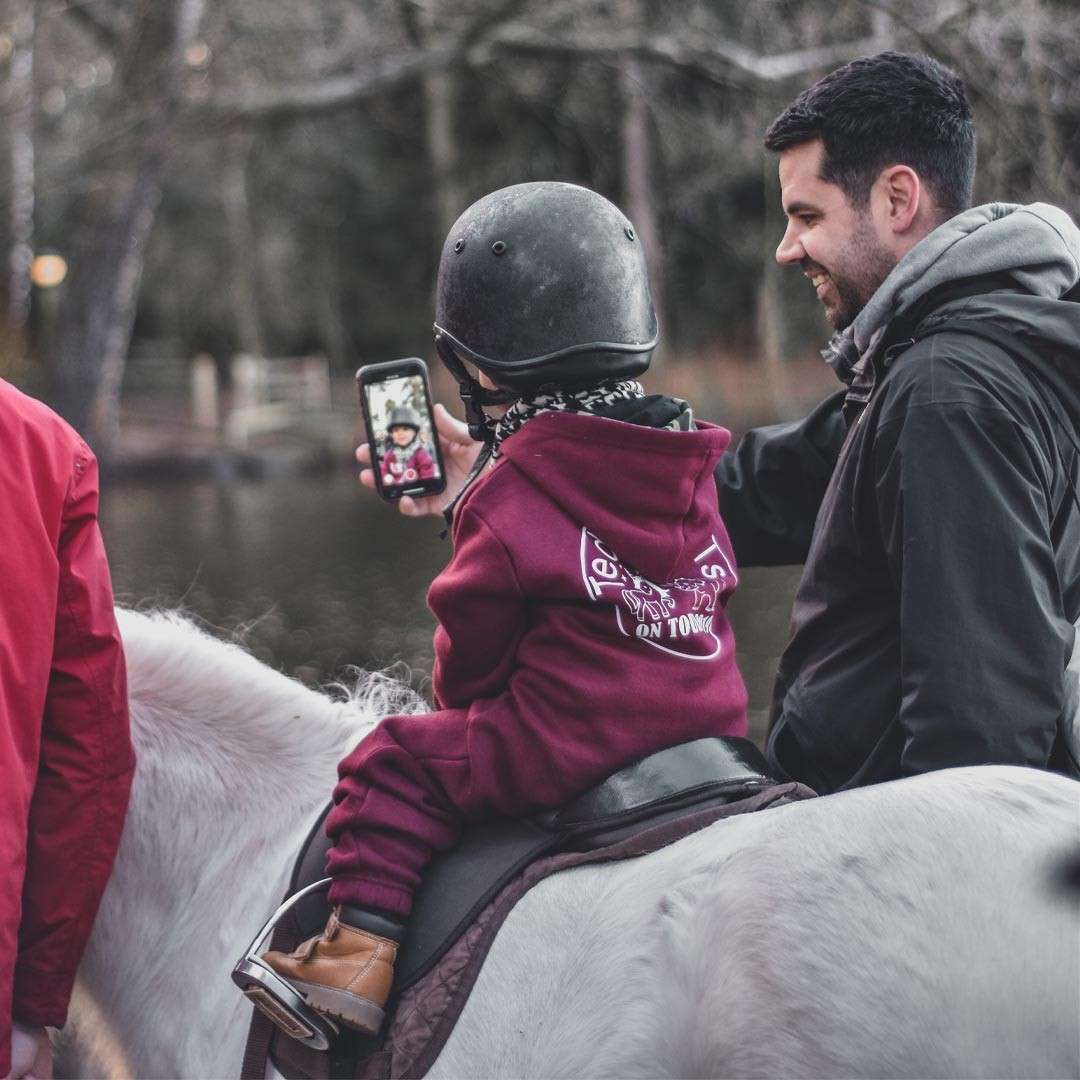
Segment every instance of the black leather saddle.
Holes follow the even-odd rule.
[[[729,737],[700,739],[660,751],[616,773],[562,809],[529,818],[498,819],[468,828],[457,846],[437,857],[428,867],[415,898],[407,933],[395,965],[394,998],[407,989],[433,966],[499,890],[538,857],[566,850],[594,850],[630,837],[634,833],[708,805],[737,801],[773,784],[765,759],[749,739]],[[294,866],[289,895],[324,877],[329,842],[323,828],[329,805],[312,829]],[[331,913],[324,892],[317,892],[294,906],[292,932],[299,941],[320,932]]]

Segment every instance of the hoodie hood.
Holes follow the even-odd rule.
[[[1075,425],[1080,429],[1080,303],[1051,299],[1019,292],[994,291],[943,304],[924,319],[917,320],[919,336],[933,330],[935,325],[961,319],[967,322],[986,322],[998,330],[1003,330],[1025,345],[1038,360],[1043,380],[1053,386],[1060,404],[1066,409]]]
[[[1064,211],[1040,202],[1027,206],[993,203],[969,209],[951,218],[921,240],[899,261],[848,329],[836,334],[823,354],[842,380],[851,384],[869,376],[868,366],[890,323],[934,288],[957,280],[995,274],[1008,276],[1032,299],[1056,302],[1080,281],[1080,231]]]
[[[565,513],[607,544],[625,563],[654,582],[667,582],[684,557],[687,543],[697,543],[716,515],[716,493],[713,469],[732,438],[726,429],[698,422],[697,430],[685,431],[651,428],[586,414],[551,412],[535,416],[504,445],[502,462],[495,469],[511,464],[547,493]]]

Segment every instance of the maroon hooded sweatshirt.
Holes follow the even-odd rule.
[[[745,734],[747,697],[736,663],[733,633],[723,610],[737,582],[731,545],[718,513],[713,469],[731,436],[721,428],[700,424],[695,432],[656,429],[584,414],[549,412],[535,416],[504,442],[500,459],[463,497],[454,515],[452,560],[431,586],[428,600],[438,622],[433,680],[437,712],[384,719],[341,764],[327,831],[334,841],[328,861],[332,902],[377,908],[405,918],[423,869],[434,853],[454,845],[464,822],[560,807],[615,771],[660,749],[700,737]]]
[[[437,470],[433,459],[427,449],[422,446],[417,446],[408,460],[404,462],[397,460],[392,448],[386,449],[382,462],[382,481],[385,486],[394,486],[434,478]]]

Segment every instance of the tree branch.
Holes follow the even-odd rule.
[[[328,111],[349,106],[402,85],[423,74],[429,74],[465,60],[470,49],[497,27],[518,14],[529,0],[502,0],[473,20],[445,46],[422,47],[377,58],[370,66],[352,73],[288,87],[261,87],[231,92],[220,92],[204,99],[188,98],[189,111],[206,118],[232,122]]]
[[[60,5],[48,12],[49,16],[61,14],[67,15],[89,33],[99,45],[114,52],[121,44],[125,30],[113,13],[104,8],[100,0],[83,0],[83,2],[74,2]]]
[[[471,28],[449,45],[431,49],[418,49],[380,57],[364,70],[315,82],[281,87],[258,86],[252,89],[218,93],[204,99],[188,98],[188,111],[197,117],[232,122],[328,111],[346,107],[402,85],[420,76],[461,62],[483,67],[497,52],[524,55],[604,57],[635,55],[641,58],[705,72],[709,77],[717,77],[708,65],[717,63],[746,77],[767,82],[782,81],[868,51],[875,51],[887,44],[878,38],[866,38],[848,43],[764,57],[755,54],[733,42],[714,39],[696,45],[670,37],[611,37],[593,40],[552,38],[523,27],[505,26],[491,34]],[[512,15],[525,0],[509,0],[500,10]]]
[[[890,38],[869,37],[849,42],[767,56],[759,55],[731,40],[696,34],[692,37],[612,35],[596,39],[579,38],[569,39],[552,37],[525,27],[505,27],[481,42],[470,58],[470,62],[481,63],[495,52],[511,52],[519,54],[601,57],[633,56],[714,75],[736,75],[763,82],[780,82],[855,56],[878,51],[892,43]]]
[[[388,91],[408,82],[423,73],[444,68],[462,56],[460,47],[418,50],[382,56],[360,71],[315,82],[280,87],[262,86],[229,92],[219,92],[208,98],[189,97],[186,102],[189,115],[199,119],[221,120],[226,122],[258,120],[297,114],[332,111]]]

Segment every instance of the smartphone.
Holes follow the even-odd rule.
[[[367,430],[377,492],[383,499],[393,502],[405,495],[419,497],[441,493],[446,486],[444,465],[433,421],[428,371],[425,362],[418,358],[406,358],[388,362],[363,366],[356,373],[360,402]]]

